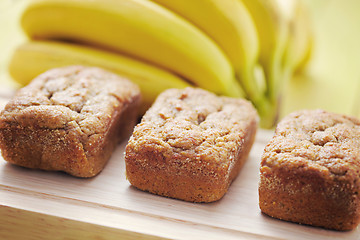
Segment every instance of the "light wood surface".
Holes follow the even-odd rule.
[[[359,239],[360,229],[348,232],[338,232],[295,224],[273,219],[262,214],[259,209],[257,188],[258,186],[260,157],[265,145],[272,135],[272,131],[260,130],[247,162],[237,178],[233,183],[224,198],[217,202],[206,204],[195,204],[162,197],[143,192],[131,187],[125,177],[124,154],[124,148],[126,141],[119,145],[106,167],[98,176],[90,179],[79,179],[60,172],[49,172],[27,169],[8,164],[0,157],[0,239],[139,239],[155,239],[159,238],[182,239],[335,239]],[[6,102],[6,98],[0,98],[0,108]]]

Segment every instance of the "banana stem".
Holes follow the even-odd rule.
[[[276,124],[279,113],[282,95],[283,91],[288,80],[292,73],[291,69],[284,68],[282,64],[282,60],[284,49],[279,47],[273,54],[271,59],[267,63],[269,64],[264,64],[264,72],[266,83],[267,88],[265,93],[266,99],[259,102],[258,108],[260,108],[259,113],[261,117],[261,126],[265,128],[271,128]]]
[[[274,127],[278,119],[279,114],[280,96],[276,101],[263,97],[265,98],[258,99],[254,101],[253,102],[257,110],[260,117],[260,127],[267,129],[270,129]]]
[[[244,94],[249,100],[254,101],[257,99],[260,99],[264,97],[266,88],[264,85],[266,84],[263,79],[257,79],[255,72],[255,63],[254,65],[245,67],[240,71],[237,73],[236,77],[242,88],[244,92]]]
[[[252,102],[256,108],[260,117],[260,127],[268,129],[273,128],[276,123],[278,117],[279,103],[279,98],[274,95],[279,96],[278,92],[274,88],[276,76],[279,75],[276,70],[275,66],[268,69],[264,69],[266,75],[261,77],[261,79],[257,79],[255,72],[255,66],[253,67],[247,67],[248,71],[243,71],[237,75],[240,84],[243,88],[245,93],[246,98]],[[269,89],[270,83],[274,86]],[[267,94],[270,90],[271,94]]]
[[[268,98],[272,100],[276,100],[277,96],[282,92],[283,78],[283,71],[281,61],[281,56],[278,50],[277,53],[274,53],[271,60],[268,62],[269,64],[264,65],[264,69],[265,77],[267,85],[266,94]]]
[[[246,93],[244,91],[242,87],[237,79],[234,79],[233,84],[228,88],[227,93],[228,96],[238,98],[242,98],[246,97]]]

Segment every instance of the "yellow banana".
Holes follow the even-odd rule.
[[[282,87],[282,59],[288,35],[288,26],[285,20],[282,16],[278,4],[273,0],[240,0],[246,5],[252,15],[253,19],[258,31],[260,43],[260,61],[263,66],[265,76],[267,83],[267,94],[272,101],[277,101],[278,95]]]
[[[241,90],[236,83],[235,74],[229,61],[220,48],[206,35],[197,28],[184,19],[157,4],[147,0],[37,0],[30,3],[23,13],[21,21],[23,30],[31,39],[65,39],[82,42],[123,53],[143,60],[169,70],[187,79],[195,85],[217,93],[237,97],[241,96]]]
[[[76,64],[80,65],[101,67],[128,78],[138,85],[141,89],[143,101],[142,108],[142,113],[150,106],[159,93],[168,88],[183,88],[189,86],[189,84],[170,72],[161,69],[131,58],[124,56],[84,46],[69,43],[45,41],[35,41],[25,43],[16,49],[10,60],[9,71],[14,80],[23,85],[25,85],[35,77],[43,72],[52,68]]]
[[[310,16],[308,10],[304,4],[303,1],[297,0],[294,7],[292,16],[289,21],[290,30],[289,31],[289,38],[284,57],[284,65],[287,65],[289,69],[293,72],[299,72],[303,70],[310,59],[312,51],[313,43],[313,34],[310,21]]]
[[[151,0],[180,15],[198,27],[208,35],[218,44],[228,57],[234,68],[237,76],[240,81],[247,96],[253,100],[261,96],[263,88],[258,84],[254,78],[254,68],[258,61],[259,49],[259,44],[256,27],[253,22],[252,18],[246,7],[241,1],[235,0],[198,0],[194,1],[174,0]]]

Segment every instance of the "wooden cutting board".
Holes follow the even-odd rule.
[[[156,239],[160,238],[181,239],[330,239],[360,239],[360,227],[353,231],[339,232],[295,224],[273,219],[261,213],[258,206],[258,194],[259,168],[260,158],[265,145],[272,135],[272,131],[259,130],[258,134],[248,160],[237,179],[233,183],[224,198],[217,202],[204,204],[190,203],[178,200],[161,197],[137,190],[129,184],[125,177],[124,154],[125,141],[119,145],[106,167],[98,176],[90,179],[78,179],[61,172],[48,172],[36,170],[31,170],[7,164],[0,156],[0,239],[85,239],[89,240],[112,239]],[[0,99],[0,106],[5,103],[6,99]]]

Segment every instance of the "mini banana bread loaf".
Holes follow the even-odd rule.
[[[93,177],[101,171],[111,155],[117,143],[124,138],[129,137],[136,121],[140,95],[139,88],[131,82],[116,75],[97,68],[90,68],[79,66],[70,66],[51,70],[37,77],[27,86],[19,90],[12,100],[7,104],[0,116],[0,145],[3,158],[10,163],[26,167],[47,170],[63,171],[78,177]]]
[[[160,195],[192,202],[210,202],[218,200],[226,193],[230,184],[238,174],[247,157],[254,140],[258,120],[256,111],[250,103],[245,100],[217,96],[204,90],[195,88],[187,88],[182,90],[174,89],[167,90],[159,95],[152,107],[147,111],[142,120],[135,128],[126,148],[125,160],[127,178],[132,185],[139,189]]]
[[[355,118],[319,110],[306,110],[293,113],[283,119],[278,125],[274,136],[265,148],[262,158],[260,171],[259,202],[262,212],[275,218],[310,225],[339,230],[349,230],[355,228],[360,221],[360,121]]]

